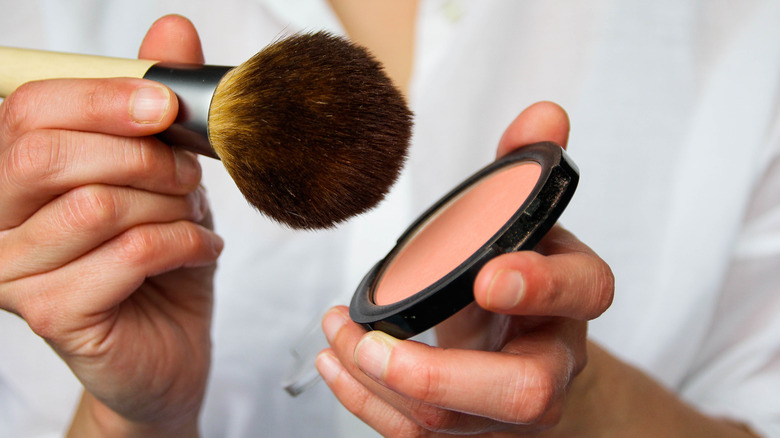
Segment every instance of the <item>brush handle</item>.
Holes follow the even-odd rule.
[[[220,159],[208,141],[208,120],[211,98],[222,77],[229,71],[232,67],[177,64],[168,64],[157,61],[119,58],[28,49],[0,47],[0,97],[6,97],[22,84],[28,81],[59,78],[103,78],[124,77],[145,78],[159,82],[171,88],[177,96],[179,103],[179,113],[175,122],[169,129],[159,134],[158,137],[169,144],[181,147],[208,157]]]
[[[59,78],[93,78],[126,77],[142,78],[146,73],[157,61],[105,57],[101,56],[76,54],[27,49],[0,47],[0,97],[6,97],[23,83],[36,80]]]

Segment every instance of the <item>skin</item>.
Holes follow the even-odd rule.
[[[408,83],[412,69],[415,32],[414,24],[418,6],[417,0],[396,0],[390,1],[360,0],[329,0],[330,5],[338,17],[352,41],[369,48],[376,57],[382,61],[386,72],[402,92],[406,93]]]
[[[23,317],[32,330],[47,341],[84,385],[85,392],[71,428],[71,436],[181,436],[197,434],[197,419],[209,368],[213,273],[223,242],[211,229],[209,207],[200,184],[201,169],[194,155],[173,149],[150,136],[165,129],[174,121],[178,108],[175,96],[165,87],[142,79],[106,79],[98,80],[53,80],[25,84],[0,105],[0,235],[0,307]],[[141,57],[177,61],[202,62],[199,40],[188,21],[172,16],[153,26],[141,49]]]

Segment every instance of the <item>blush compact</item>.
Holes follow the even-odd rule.
[[[412,337],[425,331],[455,314],[474,300],[473,285],[478,272],[491,259],[502,254],[517,251],[532,250],[556,222],[572,198],[579,179],[578,169],[561,147],[554,143],[544,142],[522,147],[490,164],[470,177],[437,202],[423,214],[402,234],[394,248],[366,274],[352,297],[349,312],[352,320],[371,330],[381,330],[401,339]],[[320,327],[321,315],[309,327],[306,333],[292,348],[294,361],[282,383],[290,395],[299,395],[316,381],[319,375],[314,366],[315,359],[327,343]]]
[[[473,284],[479,270],[491,259],[501,254],[532,249],[556,222],[574,194],[579,178],[578,168],[559,145],[547,141],[522,147],[490,164],[470,177],[442,198],[414,222],[399,238],[395,247],[367,273],[353,296],[350,306],[350,318],[368,329],[384,331],[400,339],[412,337],[447,319],[473,301]]]

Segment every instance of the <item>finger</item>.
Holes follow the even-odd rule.
[[[573,372],[572,359],[557,360],[560,354],[527,353],[521,358],[513,354],[469,350],[441,349],[418,343],[400,341],[376,330],[367,334],[356,347],[355,360],[362,371],[394,390],[412,399],[451,410],[488,418],[504,423],[521,424],[537,423],[550,411],[561,396]]]
[[[559,224],[556,224],[544,237],[535,247],[534,250],[539,253],[545,255],[551,255],[578,252],[597,256],[597,254],[587,245],[581,241],[572,233]]]
[[[36,333],[47,339],[60,339],[69,332],[93,324],[95,318],[105,318],[105,312],[114,308],[126,299],[148,278],[183,267],[197,267],[213,265],[224,246],[222,239],[212,231],[188,221],[179,221],[168,224],[151,224],[134,227],[71,263],[54,271],[7,283],[0,283],[0,306],[21,315]]]
[[[25,135],[16,142],[11,148],[0,154],[0,201],[0,230],[18,226],[34,212],[57,196],[77,187],[88,184],[104,184],[126,186],[167,194],[182,195],[189,193],[198,186],[201,176],[201,168],[193,154],[170,147],[151,137],[131,139],[100,134],[55,130],[38,130]]]
[[[177,15],[168,15],[157,20],[151,27],[146,35],[139,51],[139,58],[175,62],[203,64],[204,60],[200,40],[192,23],[184,17]]]
[[[597,318],[611,305],[614,291],[614,278],[608,265],[587,247],[562,228],[556,226],[545,238],[541,247],[548,255],[533,251],[523,251],[501,255],[488,262],[480,271],[475,281],[474,294],[476,302],[488,311],[518,315],[555,316],[587,320]]]
[[[345,408],[383,436],[426,436],[425,430],[413,422],[392,406],[370,391],[358,381],[348,373],[331,350],[326,350],[319,354],[316,360],[316,366],[324,381]]]
[[[563,373],[568,372],[568,380],[579,374],[587,362],[587,322],[567,318],[533,317],[526,317],[521,319],[516,318],[509,328],[505,328],[506,333],[500,351],[511,354],[525,357],[546,356],[549,360],[561,364],[559,370]]]
[[[552,141],[565,148],[567,144],[570,126],[568,116],[564,110],[556,104],[551,102],[539,102],[532,105],[522,112],[507,128],[499,142],[497,156],[502,156],[522,146],[543,141]]]
[[[468,433],[486,432],[505,429],[509,426],[505,420],[510,417],[515,423],[515,415],[503,409],[494,409],[500,405],[507,407],[505,401],[518,395],[495,391],[495,378],[501,378],[492,371],[498,372],[506,366],[509,355],[497,353],[489,358],[496,358],[505,365],[494,368],[495,363],[490,362],[490,377],[484,373],[486,362],[482,352],[438,349],[411,341],[400,341],[378,331],[368,333],[348,319],[343,309],[336,308],[327,314],[322,323],[333,352],[348,373],[357,381],[415,423],[430,431]],[[476,369],[482,370],[472,379],[462,380],[462,376]],[[489,382],[489,386],[477,389],[468,387],[472,382],[476,385]],[[456,362],[464,359],[477,361],[461,365]],[[519,370],[516,363],[510,367],[513,374]],[[492,400],[492,407],[483,403],[488,399]]]
[[[168,196],[122,187],[99,185],[86,185],[73,190],[51,202],[11,233],[0,235],[0,241],[6,250],[0,253],[0,266],[4,267],[0,275],[0,281],[7,281],[52,270],[64,265],[123,232],[138,225],[152,223],[166,223],[181,220],[201,221],[209,207],[202,190],[197,190],[186,196]]]
[[[173,123],[179,109],[175,95],[166,87],[150,80],[130,78],[110,78],[106,79],[56,79],[26,83],[13,92],[0,106],[0,148],[8,147],[24,134],[37,129],[66,129],[126,136],[144,136],[161,132]]]

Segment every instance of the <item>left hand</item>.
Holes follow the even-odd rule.
[[[612,302],[614,282],[610,268],[593,251],[561,227],[555,226],[534,250],[501,255],[484,266],[474,283],[475,303],[436,327],[440,347],[432,347],[412,341],[400,341],[378,331],[368,332],[350,320],[345,307],[334,308],[323,318],[323,328],[331,346],[318,356],[317,367],[326,382],[345,407],[385,436],[444,436],[448,434],[490,434],[496,436],[534,434],[558,424],[571,402],[567,400],[568,390],[587,362],[587,321],[602,314]],[[553,141],[565,146],[569,127],[566,112],[552,103],[538,103],[528,108],[508,127],[498,147],[499,156],[524,145],[540,141]]]

